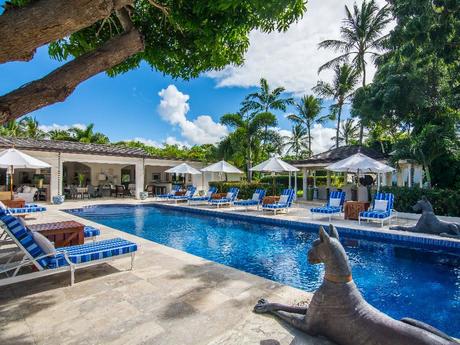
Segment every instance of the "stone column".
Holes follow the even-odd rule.
[[[140,192],[144,191],[144,189],[145,171],[144,160],[145,159],[141,158],[136,162],[135,167],[135,175],[136,177],[135,182],[136,180],[135,187],[135,195],[136,199],[140,199]]]
[[[307,200],[307,170],[304,168],[302,168],[302,172],[303,174],[302,179],[303,197],[304,200]]]
[[[51,165],[50,188],[50,194],[48,197],[51,202],[54,195],[55,196],[63,194],[62,187],[62,162],[60,158],[61,153],[56,153],[52,160],[52,161],[47,162]]]

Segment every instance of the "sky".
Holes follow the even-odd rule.
[[[345,14],[344,6],[353,4],[352,0],[311,0],[308,4],[308,9],[303,18],[284,33],[262,33],[254,30],[250,35],[250,46],[245,56],[245,63],[241,66],[228,66],[224,70],[209,72],[189,81],[171,78],[153,70],[145,64],[139,68],[114,78],[109,77],[102,73],[82,83],[65,102],[54,104],[31,113],[40,123],[43,129],[66,128],[76,125],[80,127],[94,122],[96,130],[108,135],[111,141],[129,140],[133,139],[157,146],[165,143],[187,145],[216,143],[231,130],[218,122],[223,114],[238,111],[241,102],[248,93],[255,91],[261,77],[266,78],[271,87],[284,86],[287,92],[286,96],[292,96],[298,99],[303,93],[309,93],[318,80],[331,81],[331,72],[317,73],[318,67],[336,55],[333,51],[317,50],[318,43],[325,39],[339,38],[340,23]],[[48,57],[47,47],[40,47],[31,62],[12,62],[0,65],[0,94],[4,94],[28,82],[40,78],[63,64]],[[323,126],[317,124],[313,131],[313,151],[317,153],[329,149],[333,144],[330,138],[335,134],[334,123],[330,122]],[[277,113],[281,135],[288,135],[292,124],[285,118],[285,114]],[[327,113],[329,102],[325,100],[323,112]],[[385,0],[377,0],[380,6],[384,6]],[[370,77],[375,71],[371,68]],[[6,1],[0,0],[0,5]],[[288,112],[294,112],[292,107]]]

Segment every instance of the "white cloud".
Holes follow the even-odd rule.
[[[67,130],[73,127],[81,129],[85,129],[86,127],[86,125],[78,123],[70,125],[62,125],[54,123],[50,125],[39,125],[39,129],[44,130],[42,131],[48,132],[52,130]]]
[[[315,124],[311,130],[312,142],[312,148],[313,154],[321,153],[330,149],[334,145],[334,141],[331,139],[335,136],[336,130],[335,128],[324,127],[323,125],[319,124]],[[293,133],[289,130],[283,129],[279,129],[278,131],[281,136],[286,137],[291,137]]]
[[[123,141],[136,141],[144,144],[150,146],[156,147],[160,147],[164,146],[160,143],[154,140],[141,137],[136,137],[132,139],[127,139]]]
[[[335,0],[317,0],[308,2],[308,8],[302,20],[292,25],[287,32],[281,33],[275,32],[267,34],[259,31],[253,31],[250,35],[250,46],[245,58],[245,64],[239,67],[227,66],[224,70],[207,73],[209,77],[217,79],[218,87],[238,86],[243,87],[257,86],[261,77],[265,77],[272,87],[284,86],[287,91],[297,94],[309,93],[319,78],[317,71],[320,66],[338,54],[334,51],[322,49],[318,51],[318,43],[326,39],[339,38],[340,23],[345,15],[344,5],[352,6],[354,0],[339,1]],[[332,75],[331,71],[325,71],[321,73],[321,79],[329,81]],[[376,70],[369,65],[368,81]],[[380,8],[386,4],[386,0],[376,0]]]
[[[178,140],[177,138],[172,136],[168,136],[165,141],[165,144],[169,145],[173,145],[184,146],[189,147],[190,146],[187,142]]]
[[[163,89],[158,93],[161,99],[157,109],[162,119],[173,125],[178,125],[181,130],[181,135],[183,136],[187,143],[200,145],[217,143],[220,139],[228,134],[228,130],[226,126],[216,123],[209,115],[201,115],[192,121],[188,120],[186,116],[190,109],[188,102],[189,96],[179,91],[175,85],[170,85],[165,89]]]

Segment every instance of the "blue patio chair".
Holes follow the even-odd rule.
[[[394,202],[394,195],[391,193],[376,193],[373,200],[372,204],[369,210],[360,212],[359,217],[359,224],[361,224],[361,220],[374,221],[380,221],[383,228],[384,221],[388,220],[389,225],[391,223],[391,219],[396,216],[396,212],[393,208]]]
[[[86,244],[60,248],[55,249],[53,245],[44,236],[30,232],[17,218],[4,212],[0,217],[0,222],[3,226],[4,230],[17,246],[19,251],[23,256],[21,261],[12,261],[11,258],[4,264],[0,265],[0,275],[6,275],[6,278],[0,279],[0,286],[2,286],[37,278],[63,272],[70,272],[71,278],[71,286],[75,281],[75,271],[78,269],[91,266],[110,261],[127,256],[131,256],[131,269],[133,268],[134,256],[138,246],[134,243],[120,238],[115,238]],[[19,275],[19,271],[25,266],[34,266],[36,271]],[[16,257],[16,253],[12,254]]]
[[[224,198],[218,199],[212,199],[208,202],[211,206],[215,206],[218,208],[221,206],[225,205],[229,206],[233,204],[233,203],[237,198],[239,192],[239,188],[233,187],[228,190],[227,194]]]
[[[319,214],[328,215],[330,223],[332,215],[339,215],[342,213],[346,195],[346,193],[342,191],[334,191],[330,193],[329,198],[327,204],[320,207],[311,208],[310,211],[313,214]]]
[[[209,188],[207,193],[203,196],[198,196],[192,197],[188,199],[188,203],[190,206],[193,202],[195,204],[198,203],[205,203],[209,202],[212,198],[212,195],[217,192],[217,187],[213,187],[215,186]]]
[[[179,185],[173,185],[170,193],[164,194],[160,194],[156,196],[158,198],[167,199],[174,195],[180,190],[181,186]]]
[[[259,207],[262,203],[265,196],[266,191],[263,189],[256,189],[251,199],[234,201],[234,205],[237,206],[242,206],[246,208],[246,210],[251,206],[256,206],[258,210],[260,208]]]
[[[0,210],[10,214],[18,215],[27,215],[35,213],[40,213],[46,211],[46,207],[38,205],[39,204],[27,204],[23,207],[19,208],[12,208],[6,207],[1,201],[0,204]]]
[[[280,200],[277,202],[273,204],[263,204],[262,206],[262,210],[265,211],[273,211],[275,216],[277,212],[284,212],[288,213],[288,209],[292,206],[293,200],[294,200],[295,192],[294,190],[289,188],[290,189],[284,189],[281,194],[280,196]]]
[[[173,200],[176,204],[179,201],[186,201],[193,197],[194,193],[195,195],[196,187],[192,185],[188,187],[186,193],[183,195],[175,195],[170,197],[169,200]]]

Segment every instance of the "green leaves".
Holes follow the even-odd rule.
[[[230,64],[240,65],[243,61],[244,55],[249,46],[249,31],[256,29],[267,32],[275,30],[286,30],[290,24],[301,18],[306,8],[306,2],[302,0],[269,1],[257,0],[223,0],[211,1],[191,0],[187,1],[165,0],[156,2],[167,9],[167,15],[157,7],[153,6],[146,0],[136,0],[130,10],[132,22],[145,38],[145,51],[137,54],[109,71],[108,74],[112,76],[137,68],[142,61],[146,62],[154,69],[177,78],[189,79],[209,70],[221,69]],[[61,60],[67,59],[71,56],[75,57],[98,47],[111,38],[124,31],[116,15],[111,16],[62,40],[50,44],[49,52],[52,57]]]

